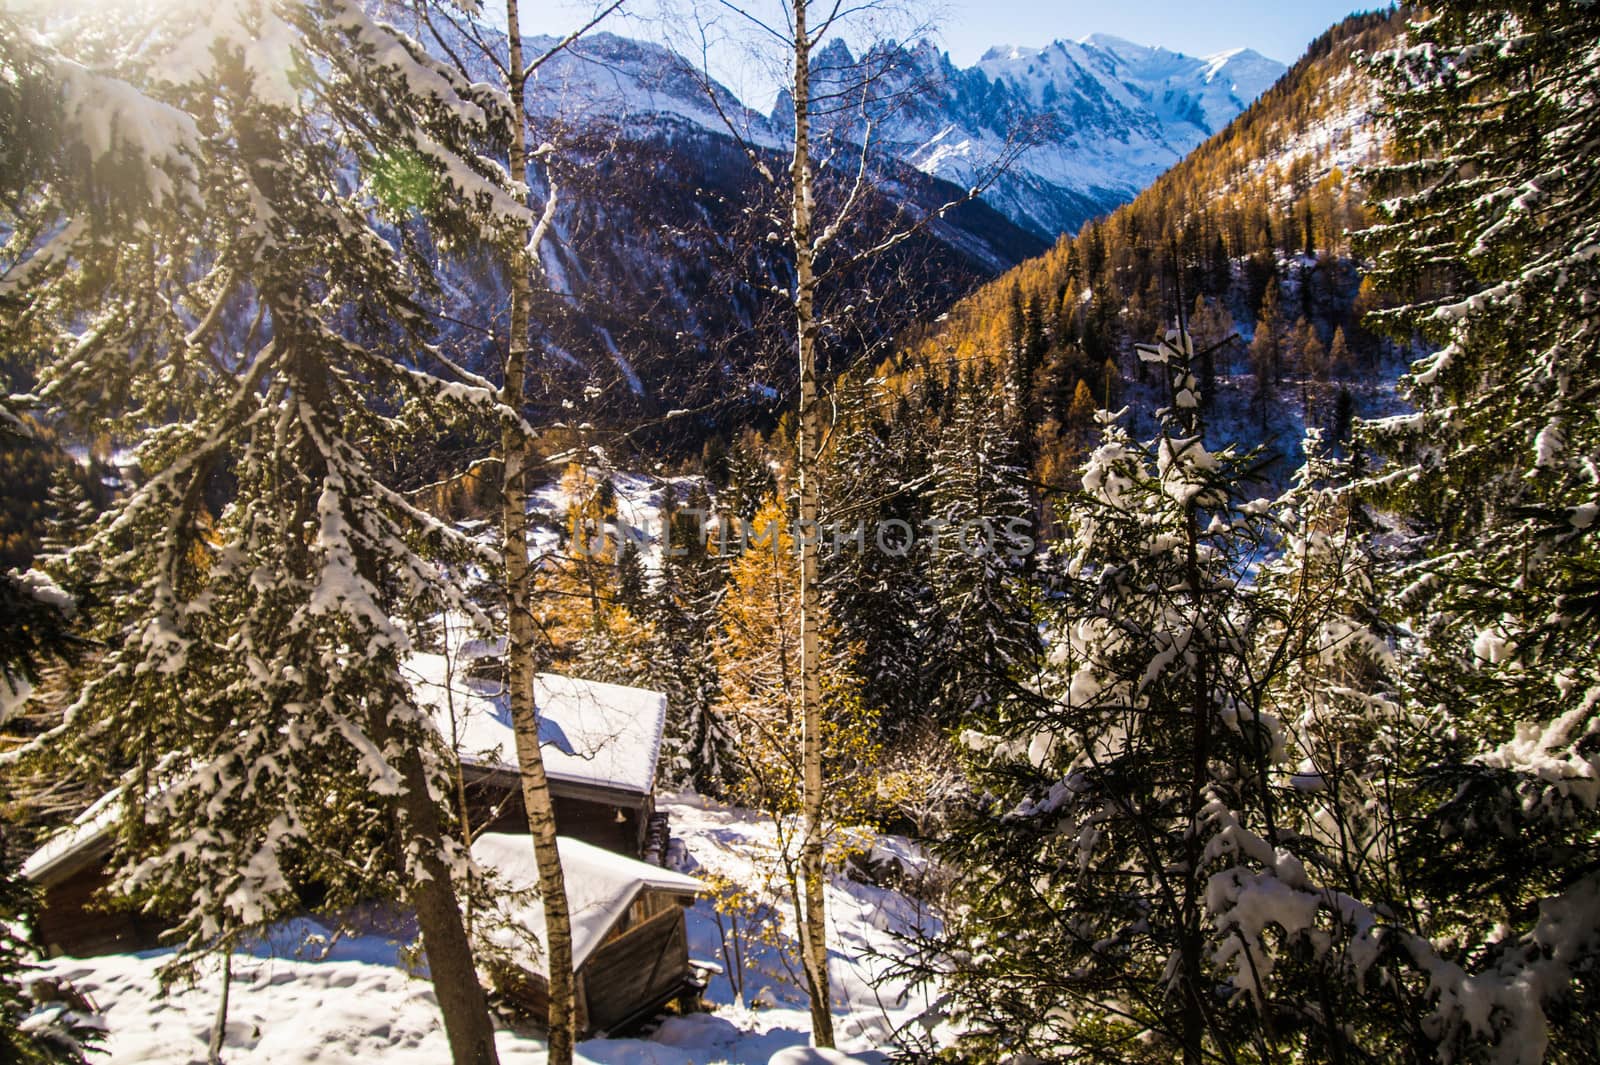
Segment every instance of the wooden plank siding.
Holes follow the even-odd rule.
[[[40,942],[48,945],[52,952],[82,957],[147,950],[160,945],[159,936],[170,923],[149,917],[127,908],[110,906],[101,892],[110,882],[104,864],[96,863],[80,870],[45,889],[35,935]]]
[[[626,793],[605,794],[589,789],[580,789],[552,779],[551,790],[559,835],[575,838],[627,857],[640,858],[654,805],[651,797]],[[468,811],[474,831],[526,833],[527,825],[519,782],[514,774],[479,772],[468,774]]]
[[[641,1019],[640,1014],[660,1007],[682,992],[689,967],[685,920],[682,908],[676,906],[624,931],[595,950],[582,969],[590,1022],[596,1030],[610,1030],[627,1022]]]
[[[689,900],[668,892],[644,891],[577,972],[579,1033],[626,1030],[649,1019],[689,987],[690,972],[684,908]],[[514,967],[498,967],[492,974],[495,989],[528,1015],[543,1023],[548,1017],[548,984],[544,976]]]

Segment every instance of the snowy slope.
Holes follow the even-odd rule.
[[[231,1065],[315,1065],[367,1061],[393,1065],[437,1065],[450,1059],[431,987],[407,969],[399,945],[375,934],[334,940],[315,922],[299,919],[235,955],[225,1059]],[[715,1012],[670,1020],[648,1039],[592,1039],[579,1045],[579,1059],[596,1065],[753,1065],[817,1061],[799,1050],[808,1043],[809,1021],[802,994],[776,948],[759,948],[747,966],[745,1004],[736,1005],[729,975],[717,976],[707,994]],[[887,984],[879,979],[887,958],[904,949],[895,937],[928,918],[911,897],[836,875],[829,888],[831,968],[836,987],[834,1010],[843,1055],[828,1060],[882,1062],[890,1033],[909,1022],[931,1002],[927,989]],[[102,1011],[108,1030],[105,1065],[183,1065],[204,1060],[219,989],[215,971],[196,986],[159,997],[156,971],[169,956],[164,952],[83,959],[57,958],[45,964],[41,976],[68,981]],[[683,870],[699,878],[760,891],[774,867],[773,827],[751,813],[688,796],[664,797]],[[687,915],[691,957],[720,961],[721,936],[713,902],[700,901]],[[503,1065],[545,1065],[545,1042],[537,1033],[501,1028],[496,1039]],[[772,942],[793,945],[793,931],[781,905],[772,912]]]
[[[714,106],[701,79],[684,59],[663,46],[601,32],[590,34],[557,55],[536,72],[529,94],[540,114],[574,121],[601,119],[635,131],[650,131],[652,127],[680,121],[722,136],[732,126],[742,138],[762,148],[783,149],[784,141],[774,133],[765,117],[745,107],[729,90],[712,80],[709,87],[718,102]],[[542,55],[559,42],[550,37],[526,38],[529,55]]]
[[[1268,175],[1273,167],[1285,168],[1298,160],[1304,163],[1304,183],[1316,184],[1338,170],[1347,175],[1378,162],[1387,147],[1387,126],[1379,118],[1383,105],[1378,82],[1351,68],[1339,71],[1322,90],[1322,98],[1330,102],[1322,116],[1286,130],[1270,154],[1250,160],[1241,180],[1246,181]],[[1276,197],[1279,203],[1287,203],[1297,191],[1287,183],[1279,183]],[[1231,182],[1221,192],[1233,192],[1239,182]]]

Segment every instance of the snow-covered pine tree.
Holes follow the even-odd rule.
[[[616,601],[636,616],[643,616],[648,582],[648,578],[639,544],[631,537],[624,540],[618,552],[616,563]]]
[[[754,430],[746,429],[728,447],[726,458],[727,478],[725,487],[718,494],[718,512],[727,515],[735,522],[751,520],[763,504],[777,489],[776,464],[768,447]]]
[[[1251,586],[1242,592],[1248,613],[1249,673],[1257,717],[1271,724],[1272,744],[1240,767],[1239,784],[1254,774],[1258,803],[1217,803],[1208,813],[1203,861],[1213,960],[1230,972],[1230,1006],[1259,1018],[1255,1049],[1328,1060],[1369,1060],[1382,1054],[1420,1063],[1432,1061],[1436,1046],[1418,1034],[1418,1020],[1426,1015],[1427,982],[1400,968],[1416,938],[1407,906],[1406,870],[1396,862],[1395,838],[1403,825],[1396,801],[1431,734],[1432,721],[1405,712],[1395,690],[1397,634],[1380,617],[1372,524],[1351,489],[1349,464],[1328,458],[1317,430],[1309,430],[1303,445],[1306,461],[1286,495],[1250,508],[1271,538],[1269,555],[1254,560]]]
[[[1443,956],[1435,1030],[1449,1053],[1519,1061],[1592,1055],[1600,940],[1600,873],[1596,873],[1600,760],[1600,652],[1593,635],[1600,616],[1600,423],[1593,417],[1600,380],[1600,202],[1595,193],[1594,147],[1600,137],[1600,8],[1585,2],[1480,4],[1445,0],[1414,21],[1400,47],[1375,62],[1387,86],[1397,162],[1371,175],[1380,221],[1366,237],[1378,263],[1370,279],[1401,302],[1370,319],[1403,342],[1420,335],[1429,350],[1404,380],[1417,414],[1363,426],[1362,435],[1389,459],[1369,488],[1428,537],[1422,559],[1395,574],[1393,601],[1416,624],[1425,655],[1406,675],[1408,701],[1443,715],[1456,740],[1428,754],[1436,764],[1415,793],[1417,830],[1406,839],[1410,884]]]
[[[105,428],[134,441],[146,479],[73,557],[99,557],[110,597],[99,625],[109,650],[48,742],[127,767],[124,889],[176,920],[184,959],[227,946],[248,930],[302,905],[297,892],[314,886],[332,902],[381,892],[414,907],[455,1062],[494,1062],[493,1033],[452,887],[464,857],[431,794],[445,794],[436,729],[414,703],[400,668],[422,616],[443,609],[473,612],[426,554],[447,549],[497,562],[412,505],[375,474],[371,458],[413,404],[451,401],[506,419],[491,387],[431,353],[416,294],[431,292],[432,275],[415,242],[375,221],[380,214],[405,221],[419,208],[450,239],[495,238],[523,224],[527,210],[505,191],[504,172],[473,146],[505,128],[504,102],[428,58],[420,47],[344,0],[278,6],[244,0],[143,9],[138,33],[112,19],[79,30],[53,67],[72,105],[58,157],[87,164],[38,181],[22,203],[28,242],[15,247],[4,278],[25,322],[52,335],[36,398],[85,432]],[[419,368],[419,359],[453,372],[449,384]]]
[[[1177,407],[1164,412],[1160,436],[1137,444],[1106,413],[1101,443],[1083,468],[1083,488],[1062,513],[1075,554],[1065,568],[1045,679],[1033,693],[987,704],[963,736],[983,799],[949,835],[946,850],[966,872],[943,955],[956,1017],[974,1054],[1049,1059],[1072,1052],[1092,1061],[1238,1060],[1265,1030],[1258,1012],[1232,1009],[1217,951],[1223,944],[1207,913],[1207,840],[1237,823],[1264,832],[1272,801],[1260,774],[1280,744],[1281,730],[1262,704],[1265,679],[1252,660],[1254,630],[1264,618],[1238,575],[1269,539],[1263,507],[1245,505],[1240,490],[1251,464],[1248,456],[1206,450],[1199,434],[1191,342],[1177,333],[1143,356],[1172,377]]]
[[[1231,1005],[1260,1020],[1252,1042],[1260,1053],[1320,1054],[1329,1060],[1478,1061],[1533,1064],[1569,1047],[1588,1050],[1583,980],[1585,897],[1541,901],[1533,951],[1499,952],[1495,931],[1475,930],[1461,915],[1500,885],[1480,869],[1516,860],[1472,835],[1505,827],[1454,823],[1451,803],[1473,801],[1472,769],[1446,759],[1462,747],[1464,717],[1410,708],[1417,641],[1384,618],[1383,559],[1374,556],[1373,529],[1348,465],[1326,458],[1315,432],[1306,440],[1307,463],[1289,493],[1270,507],[1279,550],[1256,571],[1252,664],[1262,721],[1274,722],[1276,743],[1253,762],[1263,800],[1253,825],[1249,806],[1214,801],[1207,812],[1206,905],[1213,929],[1213,962],[1231,971]],[[1560,849],[1554,829],[1529,833],[1512,846]],[[1498,769],[1492,755],[1475,764]]]
[[[82,648],[72,629],[79,610],[76,601],[44,573],[36,569],[21,574],[15,570],[0,574],[0,615],[7,623],[0,627],[0,728],[19,714],[41,680],[40,671],[50,660],[73,659]],[[11,422],[0,421],[0,440],[26,438],[33,432],[28,424],[1,405],[0,413],[11,415]]]
[[[96,509],[85,488],[83,471],[76,463],[60,465],[52,472],[46,506],[46,517],[40,543],[41,553],[62,553],[77,545],[87,534],[96,516]]]
[[[1037,626],[1023,576],[1033,561],[1035,509],[1014,440],[992,389],[969,371],[962,375],[929,461],[926,525],[917,534],[927,537],[927,581],[932,590],[932,609],[925,617],[929,682],[934,688],[933,714],[946,727],[961,723],[967,715],[1003,698],[1006,690],[1035,676],[1040,662]]]

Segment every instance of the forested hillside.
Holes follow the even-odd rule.
[[[1342,442],[1355,415],[1385,413],[1399,369],[1392,342],[1363,326],[1362,317],[1380,298],[1364,280],[1352,237],[1368,225],[1367,193],[1358,168],[1381,161],[1385,142],[1377,85],[1356,60],[1387,47],[1406,23],[1403,12],[1354,16],[1320,36],[1281,80],[1224,130],[1208,140],[1128,205],[1058,241],[1050,252],[1011,271],[904,338],[901,351],[876,371],[896,390],[914,390],[932,374],[949,379],[949,364],[983,363],[1018,407],[1026,456],[1043,485],[1062,486],[1083,455],[1096,408],[1132,405],[1135,424],[1150,425],[1149,416],[1170,399],[1132,349],[1182,318],[1204,354],[1200,367],[1213,441],[1263,443],[1279,457],[1272,478],[1280,485],[1296,465],[1301,429],[1315,425]]]

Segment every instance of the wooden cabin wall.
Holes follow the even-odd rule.
[[[44,890],[43,903],[34,933],[39,942],[46,944],[52,952],[84,957],[152,949],[160,945],[159,936],[167,924],[127,909],[107,907],[105,899],[98,893],[111,882],[104,862],[96,862]]]
[[[612,852],[635,858],[639,857],[642,826],[639,811],[560,795],[554,797],[557,828],[560,834],[581,840]],[[620,808],[622,820],[617,819]]]
[[[554,793],[557,833],[633,858],[640,856],[647,814],[644,810]],[[489,831],[523,834],[527,832],[526,814],[520,793],[508,794],[503,785],[493,780],[483,780],[468,786],[468,808],[474,832],[486,827]],[[620,808],[623,820],[617,817]]]
[[[582,967],[590,1022],[595,1029],[608,1030],[624,1022],[638,1019],[640,1013],[663,1004],[682,992],[689,967],[685,919],[682,907],[674,905],[598,947]]]

